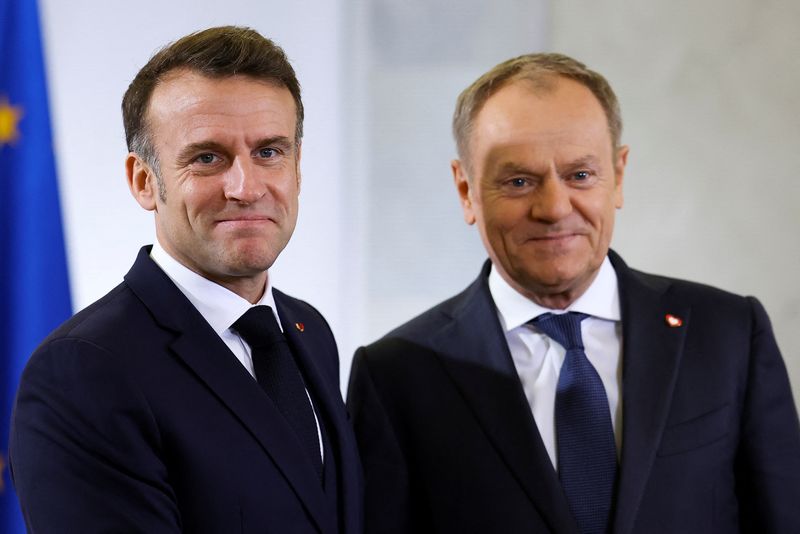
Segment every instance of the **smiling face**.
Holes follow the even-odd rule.
[[[286,245],[296,225],[300,179],[298,167],[300,157],[299,146],[295,141],[295,103],[289,91],[282,87],[243,76],[214,79],[186,70],[179,70],[168,75],[154,90],[148,110],[149,132],[159,161],[163,195],[161,199],[156,175],[138,154],[129,154],[126,165],[131,192],[143,208],[155,211],[156,234],[160,244],[169,254],[191,270],[230,289],[252,302],[260,298],[265,286],[266,272]]]
[[[512,82],[491,96],[477,115],[469,141],[468,162],[453,161],[453,171],[466,222],[477,225],[483,242],[496,269],[511,286],[541,305],[551,308],[565,308],[585,291],[594,279],[607,253],[613,230],[615,210],[622,206],[622,183],[628,148],[613,149],[607,120],[602,107],[589,89],[575,81],[559,77],[544,85],[521,80]]]

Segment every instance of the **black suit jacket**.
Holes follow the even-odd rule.
[[[622,360],[623,441],[613,523],[614,533],[800,532],[800,429],[785,369],[765,311],[755,299],[740,297],[707,286],[631,271],[612,251],[610,255],[619,280],[623,327]],[[347,397],[366,474],[366,533],[400,532],[479,533],[578,532],[556,474],[543,445],[512,360],[487,286],[488,262],[478,279],[465,290],[356,353]],[[667,324],[667,313],[683,319],[678,328]]]
[[[325,489],[286,422],[259,386],[204,319],[149,256],[149,248],[145,246],[122,284],[64,324],[45,340],[30,358],[22,377],[13,414],[10,453],[12,474],[28,527],[32,532],[251,533],[356,533],[361,531],[362,482],[355,444],[338,388],[338,357],[333,336],[323,317],[308,304],[275,291],[275,300],[287,338],[294,349],[323,427],[327,445]]]

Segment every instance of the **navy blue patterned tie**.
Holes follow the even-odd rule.
[[[319,445],[319,437],[312,407],[301,374],[286,340],[278,325],[271,307],[265,305],[253,306],[243,315],[232,326],[250,346],[256,379],[294,431],[317,472],[321,476],[322,472],[321,455]]]
[[[555,418],[558,464],[558,473],[571,510],[577,521],[581,532],[585,534],[603,534],[609,531],[617,464],[615,443],[608,402],[604,387],[598,373],[586,357],[581,335],[581,321],[589,316],[579,313],[570,312],[559,315],[547,313],[539,316],[532,321],[535,326],[566,349],[566,356],[560,372],[555,401]]]

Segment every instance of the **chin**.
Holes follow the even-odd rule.
[[[277,258],[277,254],[273,254],[268,251],[238,250],[228,252],[223,260],[226,269],[231,275],[238,276],[249,276],[261,273],[269,269]]]
[[[524,273],[524,277],[527,282],[526,287],[536,287],[546,289],[548,293],[560,293],[569,290],[576,285],[578,281],[581,277],[581,273],[576,273],[575,271],[561,268],[553,268],[555,269],[538,270]]]

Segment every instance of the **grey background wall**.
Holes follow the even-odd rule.
[[[129,198],[121,165],[125,152],[118,101],[133,76],[157,47],[188,32],[208,26],[233,23],[253,26],[285,47],[303,84],[307,115],[300,222],[295,237],[271,273],[278,286],[316,304],[329,319],[340,344],[344,386],[353,350],[463,287],[475,276],[485,256],[474,229],[463,224],[448,168],[454,151],[448,124],[457,93],[481,73],[503,59],[529,51],[558,50],[577,57],[608,77],[620,97],[631,156],[625,187],[626,205],[619,215],[614,247],[633,265],[643,269],[711,283],[730,290],[758,296],[769,310],[800,400],[800,284],[797,273],[800,262],[800,181],[795,176],[800,168],[800,39],[793,28],[800,19],[800,4],[792,0],[658,1],[638,4],[619,0],[500,1],[388,0],[275,3],[251,0],[168,2],[142,0],[137,3],[41,0],[57,151],[75,305],[82,308],[120,281],[140,245],[153,241],[152,219]]]

